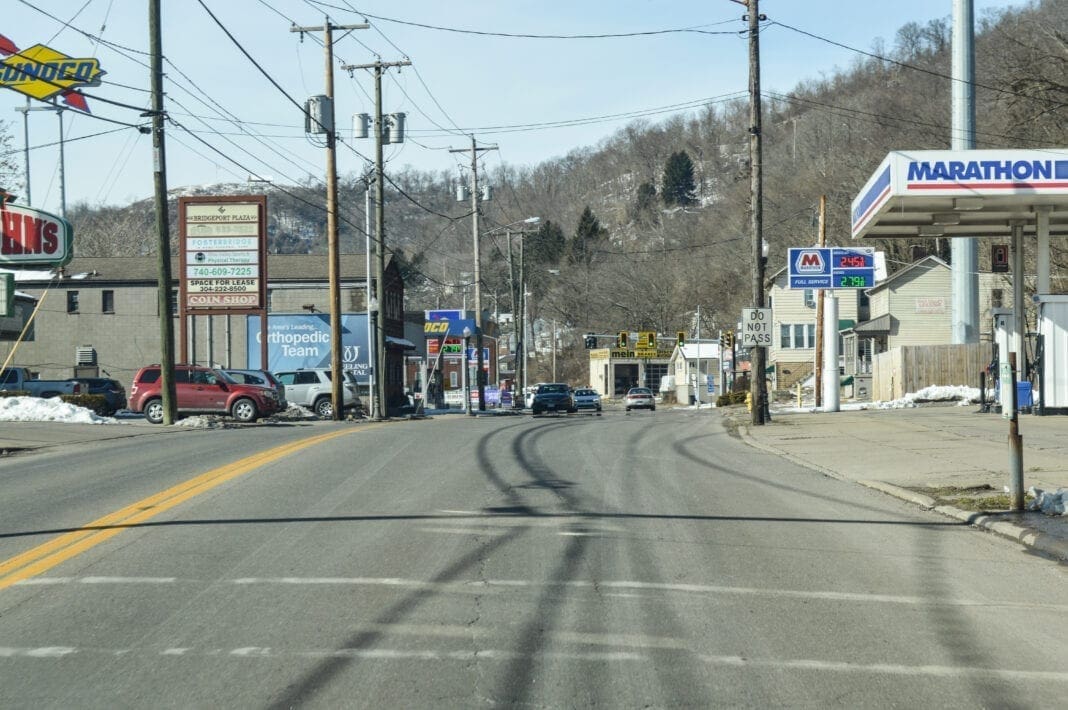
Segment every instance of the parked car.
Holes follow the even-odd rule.
[[[600,413],[602,409],[600,396],[597,391],[591,388],[579,388],[574,391],[573,399],[575,408],[579,410],[586,409],[592,409]]]
[[[105,409],[99,413],[105,416],[110,416],[127,407],[127,396],[125,388],[119,381],[109,378],[91,377],[87,378],[81,377],[76,379],[87,386],[87,393],[102,395],[105,399]]]
[[[570,387],[565,383],[541,383],[536,387],[531,406],[532,414],[538,415],[548,411],[573,413],[577,411],[572,396]]]
[[[8,367],[0,372],[0,390],[9,391],[27,392],[30,396],[49,398],[64,394],[87,394],[87,387],[78,380],[45,380],[37,379],[27,367]]]
[[[327,368],[309,368],[296,370],[274,372],[275,377],[284,385],[287,400],[291,404],[296,404],[310,409],[320,416],[329,418],[333,416],[333,404],[332,399],[333,387],[331,370]],[[342,387],[342,398],[346,410],[359,408],[362,404],[357,394],[355,375],[345,371]]]
[[[648,409],[652,411],[656,409],[654,396],[651,389],[644,387],[631,387],[625,396],[624,402],[627,413],[633,409]]]
[[[201,366],[180,364],[175,366],[174,375],[177,402],[176,407],[179,414],[219,414],[228,415],[241,422],[253,422],[259,418],[276,413],[280,408],[278,397],[272,388],[237,383],[219,370]],[[136,373],[130,391],[130,411],[144,414],[150,423],[162,423],[164,416],[162,392],[161,367],[157,364],[143,367]]]
[[[222,371],[237,383],[266,387],[274,389],[278,396],[280,409],[286,409],[288,405],[285,393],[285,386],[271,373],[265,370],[233,369],[227,368]]]

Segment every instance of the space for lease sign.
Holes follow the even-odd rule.
[[[265,199],[261,196],[184,198],[180,201],[182,284],[183,305],[190,310],[200,312],[258,309],[264,307],[266,278],[265,229]]]

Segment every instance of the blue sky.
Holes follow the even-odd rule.
[[[324,92],[324,54],[320,40],[290,32],[290,25],[352,24],[363,21],[360,12],[377,16],[370,29],[335,33],[335,88],[337,119],[344,144],[337,155],[340,174],[360,173],[374,143],[350,138],[351,114],[374,111],[372,74],[358,69],[351,77],[337,66],[409,58],[414,66],[391,71],[383,83],[385,112],[406,112],[410,140],[385,148],[389,165],[456,174],[467,158],[448,149],[469,148],[472,131],[481,145],[497,145],[499,150],[484,153],[483,165],[531,165],[601,141],[633,120],[636,112],[661,109],[643,120],[657,122],[680,110],[667,108],[747,92],[748,64],[742,6],[730,0],[623,0],[471,2],[352,0],[163,0],[163,53],[167,56],[167,111],[193,136],[176,126],[167,126],[168,186],[243,181],[252,173],[288,185],[324,175],[324,150],[304,136],[302,115],[293,103]],[[73,57],[97,57],[106,73],[103,86],[86,90],[94,116],[130,124],[143,122],[135,109],[110,105],[94,96],[138,107],[148,107],[148,2],[134,0],[6,0],[0,31],[21,50],[40,42]],[[841,1],[761,0],[759,10],[773,22],[761,35],[762,89],[785,92],[801,81],[826,77],[856,61],[858,54],[780,26],[787,25],[863,50],[872,50],[880,38],[890,47],[901,25],[951,16],[953,0]],[[152,139],[135,130],[67,111],[64,115],[66,203],[123,204],[152,196]],[[58,148],[58,121],[52,112],[38,111],[28,114],[33,206],[59,213]],[[494,33],[570,35],[633,33],[696,27],[704,31],[599,39],[541,39],[464,34],[416,27],[391,20]],[[0,88],[0,119],[11,133],[22,165],[24,96]],[[274,87],[222,31],[205,6],[283,90]],[[974,0],[976,18],[990,9],[1018,7],[1021,2]],[[630,116],[563,127],[530,126],[616,115]]]

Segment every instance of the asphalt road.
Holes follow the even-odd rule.
[[[0,707],[608,707],[1051,707],[1068,692],[1065,569],[1008,542],[853,484],[834,480],[753,449],[728,435],[715,412],[662,411],[604,415],[462,418],[356,426],[332,423],[176,431],[0,459]]]

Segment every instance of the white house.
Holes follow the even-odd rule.
[[[674,347],[669,361],[668,372],[674,379],[674,389],[678,403],[684,404],[713,402],[721,393],[722,374],[720,370],[720,346],[718,342],[696,342]],[[713,385],[711,393],[708,387],[709,377]]]

